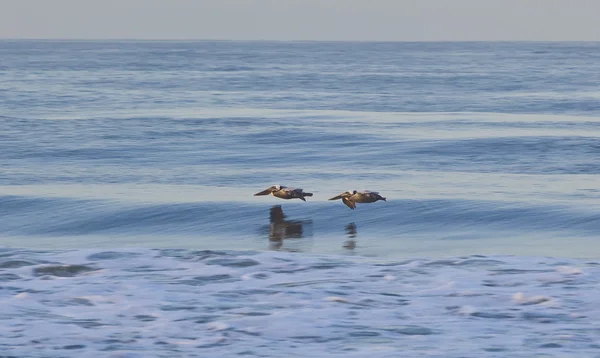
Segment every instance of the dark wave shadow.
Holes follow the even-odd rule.
[[[268,229],[269,248],[273,250],[281,250],[286,239],[300,239],[306,236],[305,230],[305,226],[312,224],[312,220],[288,220],[280,205],[276,205],[270,208],[269,219],[270,223]],[[303,251],[297,248],[289,248],[288,251]]]

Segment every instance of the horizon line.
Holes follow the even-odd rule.
[[[50,38],[36,37],[4,37],[0,36],[0,41],[92,41],[125,41],[148,42],[241,42],[323,42],[332,43],[330,42],[354,43],[358,42],[365,43],[418,43],[427,42],[431,43],[452,42],[477,42],[500,43],[513,42],[532,43],[585,42],[587,43],[600,42],[600,40],[533,40],[529,39],[513,40],[441,40],[357,40],[307,39],[222,39],[200,38],[127,38],[128,37],[120,38],[68,38],[54,37]]]

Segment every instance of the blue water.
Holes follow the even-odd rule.
[[[600,348],[596,342],[600,219],[600,43],[462,43],[18,41],[0,41],[0,247],[0,278],[8,287],[0,291],[2,330],[0,352],[18,356],[234,356],[342,356],[418,357],[599,356]],[[360,205],[354,210],[328,198],[353,189],[379,191],[388,201]],[[274,184],[298,187],[315,194],[305,202],[252,195]],[[278,213],[284,220],[269,220]]]

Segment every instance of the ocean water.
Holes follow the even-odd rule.
[[[600,180],[600,43],[354,43],[348,42],[4,41],[0,44],[0,355],[18,357],[99,357],[198,356],[303,357],[307,356],[382,357],[600,357]],[[350,209],[329,197],[351,189],[377,191],[388,199]],[[305,202],[252,195],[274,184],[300,187],[314,195]]]

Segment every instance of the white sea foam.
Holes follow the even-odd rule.
[[[444,260],[409,260],[400,262],[280,253],[257,253],[171,250],[99,251],[81,250],[58,252],[4,250],[1,261],[3,288],[0,292],[0,353],[18,356],[211,356],[305,356],[384,357],[409,356],[432,357],[472,357],[504,355],[528,357],[548,349],[553,354],[574,354],[579,357],[593,356],[598,352],[596,323],[600,317],[600,266],[594,262],[508,257],[474,257]]]

